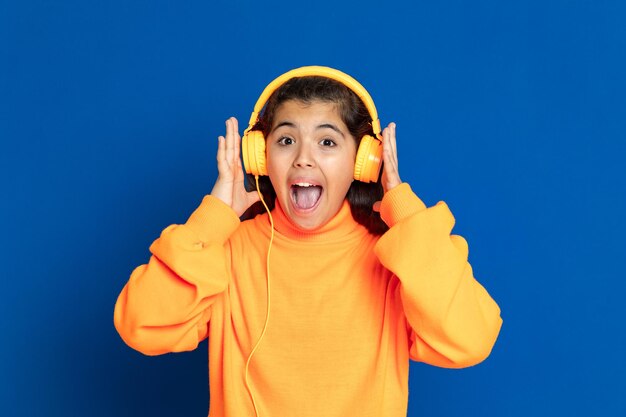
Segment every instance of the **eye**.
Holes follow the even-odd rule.
[[[294,141],[292,138],[288,137],[282,137],[278,139],[277,143],[281,145],[291,145],[295,142]]]
[[[325,147],[332,147],[336,146],[336,144],[334,140],[328,138],[321,140],[320,144]]]

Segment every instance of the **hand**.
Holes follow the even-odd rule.
[[[399,176],[396,142],[396,124],[392,122],[382,131],[383,159],[383,171],[381,180],[383,187],[385,193],[402,183],[402,182]],[[381,202],[377,201],[373,207],[373,211],[379,211]]]
[[[232,117],[226,121],[226,136],[218,136],[218,142],[217,161],[218,173],[218,177],[210,194],[218,198],[228,205],[240,216],[253,204],[260,200],[257,191],[247,192],[244,185],[244,174],[242,168],[240,156],[241,137],[238,132],[238,122],[236,118]]]

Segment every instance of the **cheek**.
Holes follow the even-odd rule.
[[[286,172],[285,165],[284,161],[281,161],[280,158],[275,155],[270,155],[269,152],[266,156],[266,165],[270,181],[274,189],[278,193],[280,193],[280,185],[286,181]]]
[[[353,172],[351,171],[344,179],[342,186],[343,192],[347,194],[348,191],[351,185],[354,180],[353,176]]]
[[[332,165],[332,171],[329,176],[334,179],[333,183],[334,183],[338,192],[342,193],[347,192],[352,183],[354,179],[354,161],[350,159],[346,159],[339,161]]]

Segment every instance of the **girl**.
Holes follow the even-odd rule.
[[[193,350],[207,336],[209,346],[210,416],[407,416],[409,359],[449,368],[470,367],[488,357],[502,324],[499,307],[473,276],[466,240],[450,233],[455,221],[444,201],[428,209],[398,174],[395,124],[389,124],[381,134],[374,106],[365,89],[344,73],[323,67],[306,67],[285,74],[268,87],[257,104],[241,150],[237,119],[226,120],[226,135],[219,137],[217,161],[219,175],[212,191],[183,225],[169,225],[152,245],[150,262],[135,269],[116,302],[114,322],[126,344],[148,355]],[[246,190],[239,152],[244,152],[244,165],[261,192]],[[377,145],[382,149],[382,177],[378,180]],[[255,113],[265,107],[259,119]]]

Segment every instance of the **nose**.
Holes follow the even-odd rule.
[[[299,146],[298,150],[295,156],[294,163],[294,167],[303,168],[310,168],[315,166],[315,161],[310,149],[306,144],[302,144],[304,145]]]

